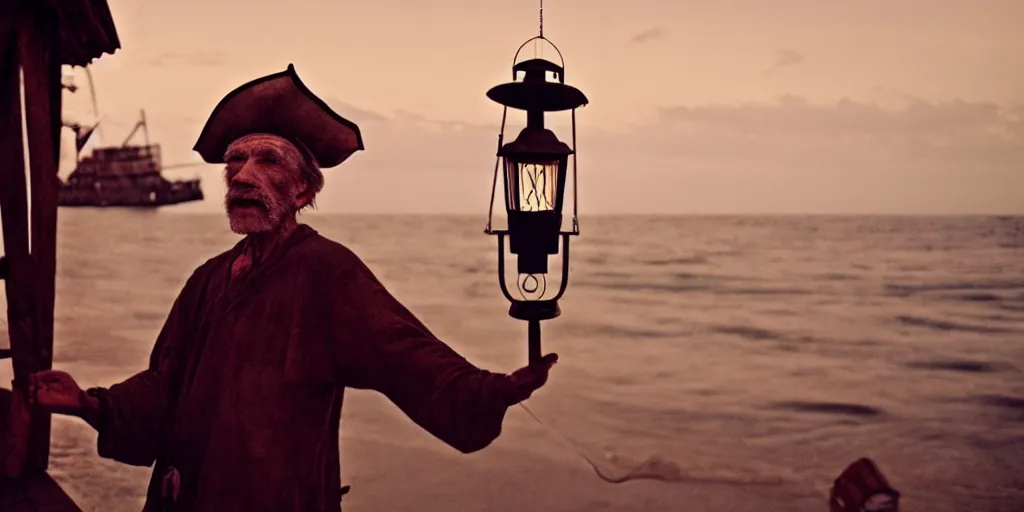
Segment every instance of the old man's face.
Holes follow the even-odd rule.
[[[303,176],[303,155],[293,144],[278,136],[263,134],[255,134],[240,138],[230,145],[225,154],[225,177],[227,188],[225,205],[232,231],[241,234],[263,233],[275,230],[287,219],[308,203],[311,198],[307,197],[307,183]]]

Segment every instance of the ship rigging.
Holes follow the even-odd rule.
[[[167,168],[192,166],[196,164],[186,164],[162,166],[161,146],[150,141],[145,111],[140,111],[140,118],[120,146],[95,147],[88,156],[80,157],[80,153],[100,123],[95,95],[92,91],[92,76],[86,68],[93,105],[93,112],[97,119],[91,127],[64,121],[63,125],[75,131],[75,152],[76,168],[65,181],[61,182],[58,192],[58,205],[66,207],[86,206],[99,207],[156,207],[196,201],[204,199],[200,179],[170,181],[161,172]],[[73,93],[78,89],[73,83],[62,83],[62,87]],[[131,144],[141,129],[143,144]]]

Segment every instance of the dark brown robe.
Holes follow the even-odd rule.
[[[101,409],[98,448],[100,456],[139,466],[155,465],[144,511],[162,510],[161,481],[169,467],[179,470],[181,486],[175,511],[336,511],[340,510],[339,426],[344,387],[381,391],[419,426],[463,453],[483,449],[499,435],[512,390],[508,376],[476,368],[438,339],[387,291],[354,253],[303,224],[258,266],[239,287],[229,287],[230,267],[243,244],[208,261],[195,271],[176,300],[155,345],[148,369],[107,390],[99,390]]]

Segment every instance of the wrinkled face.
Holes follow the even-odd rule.
[[[237,139],[228,148],[225,154],[225,177],[227,188],[225,206],[232,231],[241,234],[263,233],[273,231],[280,227],[285,220],[292,216],[309,202],[307,187],[302,173],[303,165],[302,153],[292,144],[279,136],[263,134],[254,134]]]

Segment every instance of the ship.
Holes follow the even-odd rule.
[[[64,207],[124,207],[151,208],[201,200],[204,198],[199,179],[171,181],[164,177],[160,145],[150,143],[144,110],[141,117],[121,146],[98,147],[93,149],[90,155],[78,159],[75,170],[60,185],[58,192],[58,205]],[[76,154],[80,151],[98,126],[98,122],[89,128],[76,124],[64,124],[76,131]],[[129,144],[141,128],[144,138],[144,144]]]

